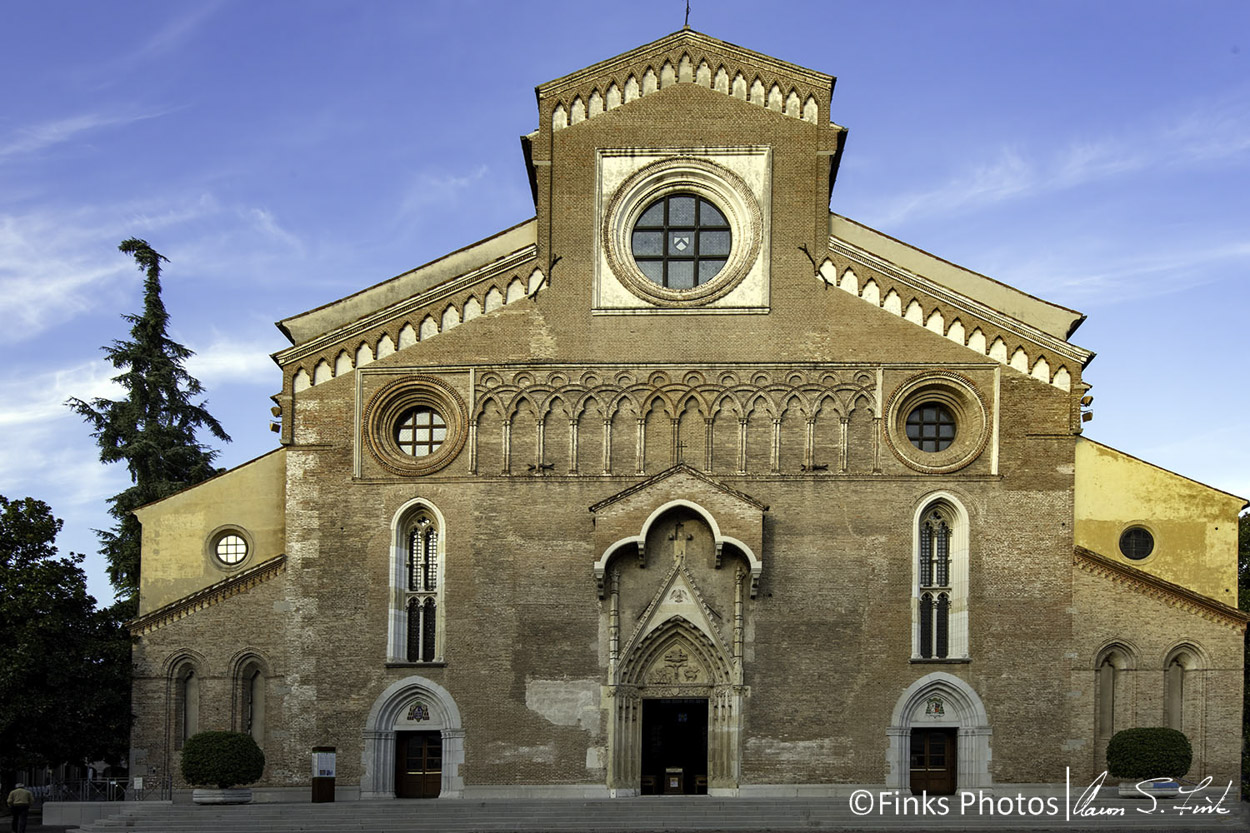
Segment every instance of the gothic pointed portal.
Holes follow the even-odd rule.
[[[742,657],[751,564],[748,558],[732,547],[718,551],[712,526],[697,508],[677,505],[654,517],[636,547],[617,547],[608,558],[607,625],[609,648],[608,688],[612,717],[609,729],[608,787],[616,796],[643,793],[694,793],[731,794],[737,791],[740,768],[740,733],[744,696]],[[636,557],[645,549],[646,559]]]

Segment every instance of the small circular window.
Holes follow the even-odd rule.
[[[237,525],[226,525],[213,530],[206,539],[204,545],[204,554],[211,564],[220,569],[232,570],[238,568],[250,559],[252,547],[252,541],[249,533]]]
[[[447,423],[439,412],[430,407],[420,406],[405,411],[401,414],[395,427],[395,438],[397,446],[402,453],[415,457],[425,457],[434,453],[445,441],[447,434]]]
[[[237,534],[229,533],[220,537],[216,544],[215,550],[217,558],[224,564],[228,566],[234,566],[242,562],[248,554],[248,546],[246,540]]]
[[[950,447],[956,436],[956,421],[950,410],[942,403],[930,402],[915,407],[907,416],[905,428],[907,437],[915,448],[925,452],[934,452],[943,451]]]
[[[659,286],[676,290],[692,289],[714,279],[725,267],[731,251],[732,234],[729,222],[721,211],[708,200],[691,193],[674,193],[656,200],[645,209],[634,225],[631,241],[631,250],[636,264],[646,278]]]
[[[1154,539],[1152,534],[1146,529],[1142,527],[1133,527],[1124,531],[1120,537],[1119,546],[1123,555],[1132,560],[1141,560],[1150,556],[1154,548]]]

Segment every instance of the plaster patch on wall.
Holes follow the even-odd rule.
[[[595,746],[587,748],[586,759],[586,766],[587,770],[592,772],[601,771],[605,768],[606,748],[601,746]]]
[[[521,746],[497,742],[488,745],[488,759],[497,763],[512,763],[519,762],[542,763],[551,763],[555,761],[556,752],[554,742],[535,746]]]
[[[593,680],[528,680],[526,687],[526,707],[555,725],[578,726],[587,731],[598,732],[600,723],[600,682]]]
[[[747,738],[746,744],[749,755],[776,761],[793,762],[807,762],[819,760],[831,763],[849,763],[851,759],[852,741],[848,738],[830,738],[800,741],[785,741],[772,738],[756,738]]]

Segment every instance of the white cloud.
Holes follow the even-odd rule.
[[[197,351],[186,363],[187,371],[207,387],[227,383],[280,383],[279,371],[268,354],[281,346],[275,338],[267,342],[256,341],[248,342],[220,339]]]
[[[279,225],[272,212],[266,209],[256,208],[251,208],[240,213],[246,220],[250,221],[251,227],[266,237],[281,243],[288,247],[302,257],[306,251],[303,242],[298,236]]]
[[[431,205],[443,205],[456,198],[462,193],[471,189],[489,174],[488,165],[482,164],[465,174],[437,174],[426,171],[418,174],[408,188],[401,202],[400,212],[404,214],[419,212]]]

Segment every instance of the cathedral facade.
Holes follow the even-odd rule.
[[[346,298],[278,322],[292,345],[280,352],[279,449],[141,511],[144,561],[136,640],[132,775],[176,778],[182,741],[204,728],[251,732],[268,756],[262,795],[307,797],[313,749],[333,748],[341,797],[623,796],[640,794],[823,795],[867,785],[923,791],[1092,781],[1116,729],[1168,725],[1187,733],[1196,751],[1191,779],[1239,777],[1244,615],[1236,609],[1236,518],[1245,501],[1081,437],[1089,352],[1069,340],[1084,316],[947,262],[829,210],[846,131],[831,120],[832,77],[686,30],[537,87],[539,128],[522,138],[536,217]]]

